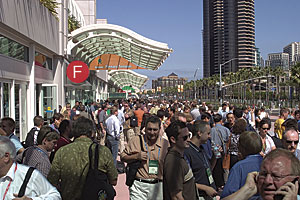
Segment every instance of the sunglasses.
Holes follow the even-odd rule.
[[[270,128],[262,128],[262,130],[270,130]]]
[[[148,131],[158,131],[158,129],[154,128],[147,128]]]
[[[286,143],[291,144],[294,142],[294,143],[296,146],[299,142],[299,140],[295,141],[286,140]]]
[[[190,135],[185,135],[187,136],[183,136],[182,138],[185,142],[189,137],[190,139]]]

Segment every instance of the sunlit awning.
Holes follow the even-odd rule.
[[[144,37],[126,28],[117,25],[107,24],[93,24],[91,25],[85,26],[74,31],[69,35],[69,40],[67,50],[69,55],[72,56],[73,60],[80,60],[86,63],[90,68],[99,70],[103,69],[107,70],[126,69],[148,69],[155,70],[159,68],[173,50],[169,48],[167,44],[155,41]],[[114,55],[118,57],[120,61],[123,59],[121,63],[113,60],[106,62],[110,57],[107,55]],[[104,56],[102,60],[100,56]],[[105,64],[101,62],[105,60]],[[119,60],[116,57],[115,60]]]
[[[108,79],[110,80],[119,87],[122,88],[126,86],[130,86],[136,90],[139,91],[144,85],[147,81],[148,80],[147,76],[142,75],[130,70],[112,70],[109,72],[109,76]]]

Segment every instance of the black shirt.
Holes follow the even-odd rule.
[[[194,144],[190,142],[190,147],[184,150],[184,156],[188,163],[189,163],[195,178],[195,182],[199,184],[201,184],[213,187],[215,190],[216,188],[215,183],[210,184],[208,178],[206,168],[211,168],[208,157],[207,156],[202,146],[198,147],[194,145]],[[199,190],[199,195],[203,197],[203,196],[207,196],[205,192]]]

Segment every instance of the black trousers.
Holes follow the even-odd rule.
[[[221,158],[217,159],[217,161],[212,173],[213,175],[214,180],[217,188],[222,187],[220,186],[224,186],[224,170],[222,165],[223,157],[223,155]]]

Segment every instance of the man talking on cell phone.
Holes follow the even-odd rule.
[[[260,172],[253,172],[249,173],[245,185],[241,189],[229,196],[228,196],[222,200],[245,200],[250,198],[259,191],[260,197],[256,198],[258,200],[295,200],[300,199],[300,195],[297,195],[299,187],[300,167],[300,162],[293,153],[287,150],[283,149],[276,149],[267,154],[264,159],[261,166]]]

